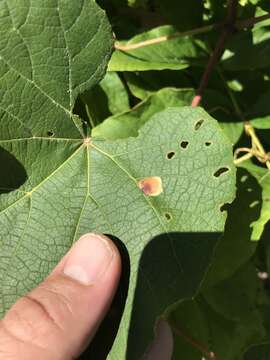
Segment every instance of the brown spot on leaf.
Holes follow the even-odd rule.
[[[156,176],[152,177],[148,177],[141,180],[138,183],[139,188],[142,190],[145,195],[150,196],[156,196],[160,195],[163,191],[162,185],[162,181],[160,177]]]

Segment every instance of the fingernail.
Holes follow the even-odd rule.
[[[92,233],[88,233],[90,234],[83,235],[75,244],[71,250],[66,263],[64,267],[64,274],[69,277],[85,285],[90,285],[96,283],[104,274],[108,268],[113,258],[114,252],[109,241],[105,236],[99,235]]]

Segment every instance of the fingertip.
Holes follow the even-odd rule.
[[[114,242],[107,236],[103,234],[93,233],[86,233],[77,240],[58,264],[49,276],[49,277],[61,274],[61,273],[82,284],[87,285],[93,285],[97,281],[103,281],[103,278],[113,276],[119,279],[121,272],[121,257],[118,249]]]

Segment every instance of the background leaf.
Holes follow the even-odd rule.
[[[48,131],[56,136],[71,137],[80,137],[78,130],[82,133],[81,121],[77,121],[72,111],[77,95],[98,82],[104,74],[111,53],[112,39],[110,26],[104,14],[96,4],[92,1],[85,2],[81,0],[77,3],[61,1],[42,10],[42,17],[40,13],[43,1],[36,2],[36,7],[27,6],[17,8],[14,1],[1,1],[0,8],[2,14],[1,21],[0,35],[1,39],[0,44],[0,108],[1,122],[0,135],[2,139],[36,136],[48,136]],[[92,21],[87,21],[90,13]],[[91,50],[96,47],[95,53]]]
[[[161,111],[169,107],[183,106],[189,104],[195,92],[191,89],[181,89],[181,90],[170,88],[165,88],[152,95],[129,111],[118,115],[107,118],[102,124],[93,129],[92,134],[93,136],[100,137],[112,140],[116,139],[125,138],[132,136],[137,136],[139,128],[150,119],[152,115]]]
[[[111,59],[109,65],[109,71],[147,71],[145,70],[183,69],[189,66],[189,60],[200,54],[204,54],[202,44],[198,41],[186,36],[187,37],[177,37],[173,38],[169,41],[164,41],[157,45],[152,45],[132,50],[125,51],[121,50],[116,50]],[[176,34],[176,29],[171,26],[163,26],[151,30],[136,36],[128,41],[120,44],[127,46],[151,39],[154,39],[162,36],[169,37]]]

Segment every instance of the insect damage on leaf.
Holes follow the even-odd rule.
[[[160,177],[156,176],[152,177],[148,177],[140,180],[138,183],[139,188],[142,190],[145,195],[150,196],[156,196],[160,195],[163,191],[162,185],[162,181]]]

